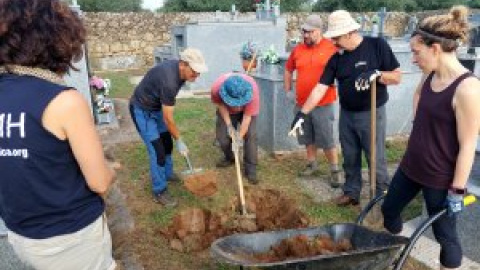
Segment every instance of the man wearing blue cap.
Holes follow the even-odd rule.
[[[259,112],[259,108],[260,104],[258,87],[254,79],[247,75],[238,73],[228,73],[219,77],[213,84],[211,91],[211,96],[212,102],[216,104],[221,118],[217,127],[216,134],[222,150],[224,154],[224,159],[217,164],[217,167],[227,167],[234,164],[234,156],[232,150],[232,137],[236,141],[244,140],[244,173],[250,183],[257,184],[258,180],[256,175],[257,155],[256,128],[256,118]]]

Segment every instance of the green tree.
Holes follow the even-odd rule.
[[[159,11],[168,12],[210,12],[218,10],[225,11],[231,10],[232,4],[235,4],[237,10],[241,12],[251,12],[255,10],[255,0],[166,0],[163,7]],[[288,12],[300,11],[304,6],[309,4],[309,0],[280,0],[280,6],[282,11]],[[266,0],[262,0],[263,2]]]
[[[455,5],[467,5],[468,1],[466,0],[421,0],[423,1],[417,0],[417,2],[419,10],[433,10],[444,9],[448,9]]]
[[[454,5],[460,5],[458,4],[466,5],[472,2],[471,7],[478,3],[480,4],[480,0],[360,0],[356,1],[346,0],[318,0],[315,4],[313,8],[314,11],[323,11],[330,12],[337,9],[344,9],[357,12],[374,11],[378,11],[380,7],[386,7],[390,11],[418,11],[429,10],[448,9]]]
[[[83,11],[92,12],[137,12],[142,10],[141,5],[143,0],[112,0],[108,1],[104,0],[77,0],[78,6],[79,4]]]

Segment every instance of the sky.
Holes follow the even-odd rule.
[[[142,7],[146,9],[154,10],[162,6],[163,4],[163,0],[143,0]]]

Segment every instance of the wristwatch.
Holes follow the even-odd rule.
[[[461,195],[466,195],[467,191],[467,189],[465,188],[460,188],[450,187],[449,190],[452,194]]]

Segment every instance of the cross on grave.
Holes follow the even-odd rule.
[[[379,21],[379,31],[378,36],[381,37],[382,37],[384,32],[383,30],[384,26],[384,23],[388,14],[386,11],[386,7],[381,7],[379,13],[378,11]]]

